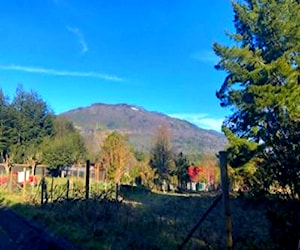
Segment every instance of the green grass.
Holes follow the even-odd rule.
[[[23,215],[48,227],[54,232],[67,238],[83,249],[177,249],[180,244],[204,212],[210,205],[213,199],[212,195],[187,195],[154,193],[140,188],[124,186],[121,189],[121,202],[117,202],[111,199],[111,196],[94,196],[95,198],[87,200],[80,199],[67,201],[62,199],[55,203],[50,203],[42,207],[37,204],[33,204],[29,199],[21,200],[16,198],[18,194],[1,193],[2,201]],[[269,230],[270,226],[266,217],[265,208],[261,205],[249,205],[249,201],[242,199],[232,199],[232,206],[233,231],[236,249],[260,249],[258,247],[271,248]],[[223,249],[225,245],[225,226],[222,203],[220,202],[196,232],[191,240],[187,245],[186,249]],[[63,186],[66,179],[59,180]]]

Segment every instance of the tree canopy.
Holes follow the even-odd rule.
[[[224,121],[224,130],[231,141],[231,159],[240,166],[253,159],[257,158],[257,184],[267,191],[276,183],[282,188],[288,187],[293,195],[300,195],[300,160],[299,156],[300,148],[300,135],[299,131],[300,123],[300,17],[300,1],[292,0],[247,0],[239,2],[233,2],[235,33],[229,35],[236,45],[227,46],[214,43],[214,51],[221,59],[216,66],[216,70],[224,70],[227,74],[225,80],[217,94],[223,107],[230,107],[234,113]]]
[[[39,97],[37,93],[33,92],[28,92],[24,90],[20,85],[16,92],[15,98],[13,100],[11,104],[14,124],[13,128],[16,132],[12,133],[11,132],[13,144],[10,148],[11,153],[14,155],[14,162],[25,163],[29,155],[26,153],[34,154],[33,149],[38,147],[41,143],[45,137],[53,135],[53,124],[54,116],[50,110],[47,104]],[[27,151],[28,148],[31,148],[31,152]]]
[[[55,168],[79,164],[84,162],[86,157],[86,151],[83,139],[79,133],[74,127],[72,123],[63,118],[59,117],[54,120],[54,136],[49,138],[45,138],[42,145],[43,153],[43,162],[50,166],[48,168]]]
[[[176,172],[178,180],[178,186],[183,189],[186,188],[187,183],[191,180],[190,179],[188,173],[188,169],[190,165],[189,161],[188,160],[185,155],[181,152],[177,155],[176,154],[175,160]]]
[[[12,143],[12,136],[9,136],[14,132],[13,129],[13,118],[9,104],[8,99],[0,89],[0,140],[0,155],[2,159],[7,159],[8,155],[9,148]]]
[[[9,100],[3,93],[1,89],[0,94],[0,142],[1,160],[5,163],[5,167],[8,172],[13,163],[31,163],[37,160],[39,152],[39,146],[45,137],[52,136],[53,132],[53,124],[54,116],[46,103],[34,92],[28,92],[23,90],[22,86],[19,86],[16,92],[15,96],[10,103]]]
[[[161,126],[159,127],[158,127],[155,135],[154,136],[154,143],[150,153],[150,165],[155,171],[158,177],[157,182],[157,184],[162,185],[164,181],[165,182],[169,183],[170,181],[170,177],[175,174],[175,171],[174,154],[171,146],[170,133],[167,126]]]
[[[125,172],[129,172],[130,168],[134,165],[133,161],[135,161],[134,155],[129,146],[128,139],[124,136],[117,132],[112,132],[104,141],[100,153],[100,161],[106,169],[107,173],[107,179],[117,184],[120,182]]]
[[[85,158],[85,147],[82,139],[78,131],[74,128],[73,124],[59,117],[55,116],[47,104],[36,92],[30,91],[25,91],[20,84],[14,97],[10,103],[8,96],[7,98],[0,89],[0,162],[3,162],[7,171],[9,171],[13,163],[26,163],[33,167],[33,172],[37,164],[44,163],[54,167],[69,165]]]

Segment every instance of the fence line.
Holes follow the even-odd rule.
[[[0,163],[0,188],[10,192],[18,190],[22,192],[24,199],[28,198],[37,201],[37,197],[40,197],[39,201],[41,205],[45,205],[50,201],[60,200],[61,198],[66,199],[75,198],[73,197],[89,199],[91,191],[94,195],[101,191],[105,192],[108,191],[107,184],[105,179],[106,175],[106,170],[87,161],[85,165],[82,165],[63,168],[59,174],[60,177],[66,177],[64,178],[54,178],[46,174],[46,165],[38,165],[36,168],[36,175],[32,175],[31,168],[26,164],[14,164],[8,175],[6,172],[4,166]],[[28,192],[29,187],[32,187],[31,192]]]

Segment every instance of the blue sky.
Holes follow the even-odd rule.
[[[79,107],[87,106],[93,103],[106,103],[110,104],[125,103],[140,106],[150,111],[156,111],[187,120],[203,128],[219,130],[221,122],[229,112],[221,107],[215,93],[221,85],[225,76],[224,72],[218,72],[213,67],[218,61],[212,50],[212,44],[216,41],[223,44],[231,44],[224,32],[233,30],[233,15],[230,0],[164,0],[143,1],[139,0],[89,0],[12,0],[0,2],[0,87],[4,93],[12,98],[18,85],[22,84],[24,89],[36,91],[46,101],[56,114]]]

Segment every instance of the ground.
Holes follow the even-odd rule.
[[[64,239],[55,236],[37,224],[33,222],[29,222],[19,215],[10,209],[2,206],[0,209],[0,249],[7,249],[12,250],[16,249],[20,250],[24,249],[29,249],[33,250],[38,249],[48,250],[73,249],[77,249],[69,242]]]

